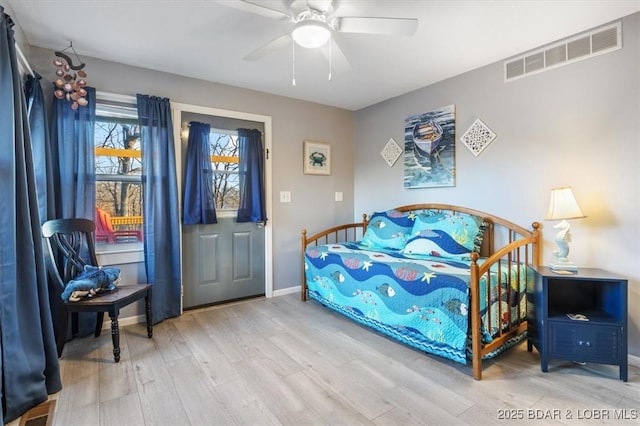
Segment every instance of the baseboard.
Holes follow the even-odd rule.
[[[143,314],[139,315],[126,317],[119,317],[118,320],[119,326],[126,326],[146,322],[146,316]],[[299,293],[301,290],[301,286],[296,286],[273,291],[272,297],[276,297],[283,296],[295,293]],[[111,324],[110,319],[105,316],[102,328],[103,331],[110,330]]]
[[[118,317],[118,323],[120,327],[136,324],[142,323],[146,323],[146,315],[142,314],[142,315],[131,316],[127,317]],[[102,326],[102,331],[106,331],[111,329],[111,319],[106,316]]]
[[[284,289],[276,290],[273,291],[273,297],[283,296],[286,295],[296,293],[300,293],[301,289],[301,286],[296,286],[292,287],[289,287]]]
[[[635,367],[640,368],[640,356],[630,355],[628,355],[628,365]]]

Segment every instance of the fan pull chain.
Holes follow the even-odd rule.
[[[332,81],[332,40],[329,40],[329,70],[328,81]]]
[[[295,42],[292,42],[292,66],[292,85],[295,86],[296,86],[295,74]]]

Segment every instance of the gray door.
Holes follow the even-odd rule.
[[[254,223],[236,223],[234,218],[218,218],[218,224],[206,225],[183,225],[183,284],[184,288],[183,303],[184,309],[265,294],[265,254],[264,227]]]

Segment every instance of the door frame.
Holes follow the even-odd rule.
[[[264,123],[264,147],[267,153],[272,153],[272,120],[271,116],[194,105],[175,102],[171,102],[172,109],[176,159],[176,168],[178,187],[182,189],[182,179],[183,181],[181,147],[182,143],[181,126],[182,113],[185,112]],[[273,275],[272,242],[272,174],[271,159],[268,155],[265,161],[265,192],[266,212],[268,220],[264,226],[265,238],[265,262],[264,266],[265,276],[265,294],[267,298],[273,297]],[[184,286],[182,276],[182,248],[181,251],[180,261],[181,285],[181,313],[183,306]],[[182,247],[182,209],[180,209],[181,224],[180,241],[180,247]],[[182,206],[182,191],[178,191],[179,206]]]

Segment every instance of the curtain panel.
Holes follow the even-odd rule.
[[[70,101],[53,97],[51,132],[51,160],[50,160],[54,202],[55,206],[53,218],[83,218],[95,220],[96,193],[95,188],[96,179],[95,170],[95,142],[94,134],[96,103],[96,90],[92,87],[86,87],[88,105],[72,110]],[[64,333],[71,337],[71,326],[66,330],[62,330],[60,316],[65,314],[63,302],[59,297],[51,297],[51,310],[53,314],[55,331],[56,335]],[[85,336],[93,333],[95,328],[96,313],[82,312],[78,314],[78,335]],[[55,90],[52,84],[51,91]]]
[[[0,371],[2,379],[0,394],[2,405],[0,420],[4,423],[12,421],[34,406],[47,400],[48,394],[58,392],[61,388],[59,368],[48,302],[48,294],[42,246],[34,165],[25,99],[16,57],[13,23],[0,5],[0,88],[2,95],[0,100],[0,196],[6,208],[0,209],[0,283]]]
[[[144,252],[147,281],[153,285],[152,309],[154,324],[164,319],[180,315],[181,295],[180,250],[180,226],[173,130],[169,99],[137,94],[137,104],[142,152],[142,174],[144,229]]]
[[[84,87],[88,92],[86,98],[89,105],[81,107],[74,111],[71,107],[71,102],[64,99],[53,98],[53,113],[51,137],[57,156],[57,167],[54,167],[54,173],[58,171],[59,180],[54,190],[56,194],[56,218],[83,218],[95,220],[96,197],[95,192],[95,146],[94,135],[96,100],[96,92],[94,87]]]
[[[183,195],[183,224],[210,224],[217,223],[217,217],[215,207],[215,197],[213,187],[213,172],[211,163],[209,134],[211,125],[192,121],[189,125],[189,133],[186,159]]]
[[[237,215],[237,222],[266,222],[267,218],[266,213],[264,183],[264,153],[262,135],[260,131],[256,129],[238,129],[239,155],[240,160],[239,167],[239,195],[240,199]]]
[[[36,189],[38,197],[38,204],[41,224],[50,219],[55,218],[54,188],[54,181],[52,165],[53,156],[51,149],[49,133],[49,124],[45,107],[44,96],[41,84],[41,76],[37,74],[27,76],[25,84],[25,91],[33,154],[36,177]]]

